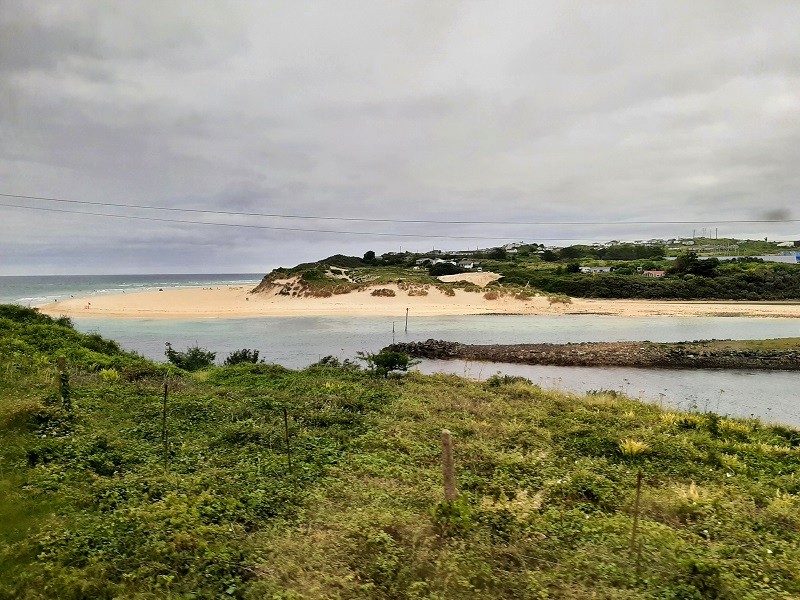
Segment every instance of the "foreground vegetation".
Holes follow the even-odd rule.
[[[579,397],[545,391],[519,378],[497,376],[482,384],[451,376],[384,377],[332,358],[299,372],[253,362],[188,372],[122,352],[113,342],[75,332],[65,320],[57,322],[27,309],[0,306],[0,498],[0,597],[5,598],[636,598],[788,598],[800,596],[800,431],[708,414],[666,412],[607,391]],[[439,437],[442,427],[454,432],[459,500],[442,502]],[[59,356],[67,357],[68,375],[63,400],[57,366]],[[168,384],[166,421],[163,413],[165,376]],[[637,474],[643,479],[637,507]]]

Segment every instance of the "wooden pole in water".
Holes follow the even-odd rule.
[[[454,464],[452,449],[451,431],[445,429],[441,431],[442,460],[445,501],[450,502],[456,501],[457,493],[455,481]]]
[[[405,333],[409,332],[408,331],[408,324],[409,308],[406,308],[405,327]]]

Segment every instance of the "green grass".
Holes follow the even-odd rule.
[[[545,391],[519,378],[496,378],[485,384],[445,375],[378,379],[359,369],[333,364],[295,371],[268,365],[246,365],[170,375],[168,406],[169,451],[165,468],[161,432],[164,368],[106,345],[100,353],[97,341],[44,319],[26,324],[18,313],[0,321],[1,347],[18,349],[0,357],[0,598],[737,598],[790,598],[800,596],[800,431],[708,414],[666,412],[612,392],[578,396]],[[443,503],[438,436],[444,427],[453,432],[459,501],[451,505]],[[59,402],[53,352],[69,355],[72,412]],[[637,475],[643,472],[637,549],[630,551]],[[288,417],[292,467],[286,454],[284,408]],[[119,381],[108,376],[109,369],[119,370]]]

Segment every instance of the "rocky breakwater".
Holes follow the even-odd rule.
[[[433,359],[456,359],[476,361],[567,366],[617,366],[651,368],[702,368],[800,370],[800,349],[736,349],[715,347],[715,341],[700,343],[598,342],[554,344],[474,345],[431,339],[423,342],[398,343],[388,346],[386,350],[406,353],[413,357]]]

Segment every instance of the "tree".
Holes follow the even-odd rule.
[[[570,273],[579,273],[580,271],[580,264],[576,262],[572,262],[574,263],[569,263],[567,266],[567,272]]]
[[[376,255],[374,251],[371,250],[366,252],[365,253],[363,257],[363,261],[367,263],[374,263],[376,259]]]
[[[259,358],[259,350],[252,350],[245,348],[233,352],[226,358],[223,364],[227,366],[252,363],[253,364],[257,363]]]
[[[672,273],[684,275],[689,274],[704,277],[713,277],[717,274],[717,269],[720,263],[718,259],[714,257],[706,259],[700,259],[695,251],[691,251],[680,255],[676,259],[674,264],[670,270]]]
[[[173,349],[171,343],[167,342],[165,353],[170,363],[186,371],[194,371],[206,368],[212,365],[216,357],[216,353],[207,350],[198,346],[191,346],[184,352],[177,351]]]
[[[428,269],[429,275],[436,277],[436,276],[447,275],[459,274],[465,271],[453,263],[446,262],[442,262],[433,265]]]
[[[559,253],[561,259],[573,259],[580,258],[586,256],[590,254],[589,249],[585,246],[569,246],[561,249]]]
[[[559,257],[556,253],[551,250],[546,250],[542,253],[541,257],[543,261],[549,262],[553,262],[557,261]]]
[[[487,254],[488,258],[495,260],[507,260],[507,253],[505,249],[506,248],[498,247],[493,249]]]

